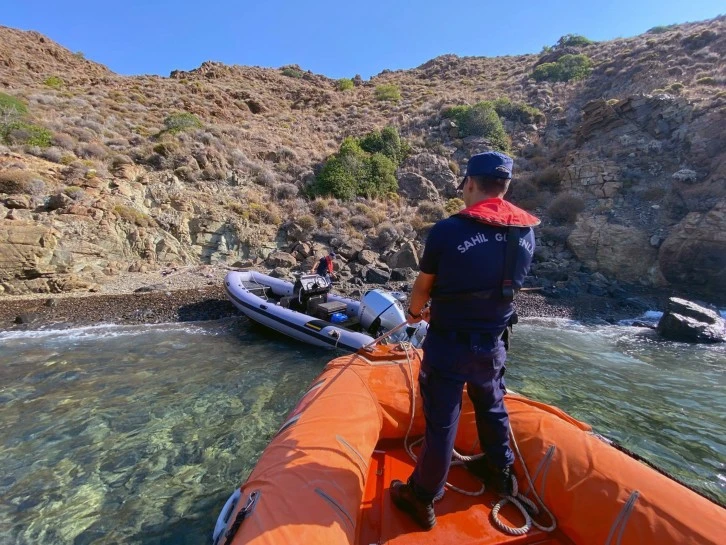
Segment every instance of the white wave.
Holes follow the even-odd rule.
[[[205,326],[199,325],[203,322],[189,322],[133,325],[101,324],[89,326],[60,329],[24,330],[0,331],[0,342],[4,341],[30,339],[57,340],[65,342],[79,340],[91,340],[152,333],[156,334],[167,332],[214,335],[220,334],[219,329],[212,326],[216,324],[218,325],[225,320],[204,322]]]
[[[565,327],[583,325],[581,322],[569,318],[557,317],[519,317],[519,323],[525,324],[523,323],[552,327]]]

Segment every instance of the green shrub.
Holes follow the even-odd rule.
[[[57,76],[49,76],[44,82],[45,85],[54,89],[59,89],[63,87],[64,85],[64,80]]]
[[[719,34],[713,30],[707,29],[700,32],[687,36],[681,40],[681,43],[687,50],[694,51],[706,46],[718,38]]]
[[[350,90],[354,88],[354,84],[352,79],[348,78],[342,78],[337,81],[337,86],[340,91],[345,91]]]
[[[456,106],[449,108],[443,112],[444,116],[455,120],[459,128],[459,132],[462,137],[471,136],[480,136],[488,139],[494,148],[505,152],[509,150],[509,139],[492,102],[488,101],[484,101],[471,106]]]
[[[294,78],[299,79],[303,77],[303,72],[298,67],[292,66],[288,66],[281,69],[282,74],[286,76]]]
[[[677,25],[674,24],[670,25],[664,25],[656,26],[648,30],[647,33],[652,34],[659,34],[664,33],[676,27],[676,26]]]
[[[700,77],[694,82],[699,85],[709,85],[714,86],[718,84],[718,83],[715,78],[708,76],[704,77]]]
[[[423,201],[417,208],[417,215],[426,222],[435,222],[447,217],[447,210],[442,205],[426,201]]]
[[[299,225],[302,229],[306,231],[310,231],[317,227],[317,221],[315,217],[309,214],[305,214],[295,219],[295,223]]]
[[[374,131],[361,138],[359,142],[361,148],[370,153],[381,153],[389,158],[397,164],[399,164],[407,157],[410,152],[410,147],[405,141],[401,139],[396,128],[392,126],[387,126],[381,131]]]
[[[375,131],[366,135],[359,139],[348,137],[341,144],[339,151],[328,159],[309,190],[311,196],[332,196],[344,200],[349,200],[357,196],[386,198],[389,194],[397,192],[398,188],[395,172],[399,164],[405,157],[409,149],[408,144],[401,140],[396,129],[392,127],[386,127],[381,132]],[[314,212],[317,207],[311,206]]]
[[[558,169],[554,167],[549,167],[537,173],[533,176],[533,182],[538,188],[548,190],[555,191],[559,189],[561,182],[561,177]]]
[[[580,212],[584,209],[585,205],[584,201],[578,196],[570,194],[562,194],[557,197],[550,205],[547,210],[548,214],[553,221],[563,223],[571,224],[575,222]]]
[[[525,179],[518,179],[510,185],[508,200],[525,209],[531,210],[537,208],[543,202],[543,193],[539,191],[532,181]]]
[[[596,43],[582,35],[572,34],[568,34],[563,36],[559,39],[557,43],[557,47],[573,47],[584,46]]]
[[[495,100],[493,103],[494,108],[499,116],[514,121],[530,124],[544,121],[544,114],[537,108],[522,102],[511,102],[509,98],[502,97]]]
[[[236,209],[243,219],[253,223],[273,225],[277,226],[281,224],[282,220],[279,207],[273,203],[261,204],[257,202],[250,202],[246,208],[243,206]]]
[[[196,115],[188,112],[178,112],[170,115],[164,119],[165,131],[172,134],[177,134],[177,133],[200,128],[202,127],[202,123]]]
[[[4,125],[0,125],[0,136],[2,140],[9,144],[22,144],[44,148],[50,147],[52,140],[52,134],[48,129],[34,124],[21,121],[15,121]]]
[[[175,154],[180,152],[181,148],[177,142],[173,141],[165,140],[154,145],[153,151],[164,157],[171,157]]]
[[[400,90],[398,86],[394,84],[384,84],[376,86],[375,91],[375,98],[381,101],[385,101],[398,102],[401,98],[401,94]]]
[[[146,214],[134,208],[123,205],[115,205],[113,211],[119,218],[119,219],[127,221],[141,227],[146,227],[154,225],[154,220]]]
[[[39,178],[37,174],[27,170],[23,170],[15,168],[5,170],[0,170],[0,193],[15,194],[25,194],[30,193],[30,189],[33,181]]]
[[[674,93],[679,93],[683,90],[684,86],[681,82],[676,82],[672,84],[666,89]]]
[[[574,55],[570,54],[566,54],[561,57],[555,62],[541,64],[534,69],[533,74],[534,79],[538,81],[543,81],[564,82],[581,80],[587,77],[590,73],[592,64],[589,58],[583,54]]]
[[[444,205],[444,208],[448,215],[452,215],[457,213],[462,210],[466,206],[463,200],[459,198],[452,198],[448,199]]]
[[[345,139],[341,145],[339,152],[327,160],[311,189],[314,195],[331,195],[344,200],[351,200],[357,193],[358,180],[362,177],[363,165],[365,158],[365,153],[354,139],[349,137]]]
[[[13,96],[0,92],[0,122],[9,118],[20,117],[27,113],[27,107],[22,100]]]
[[[364,161],[364,174],[358,185],[358,195],[370,198],[379,197],[384,197],[387,193],[398,191],[398,185],[395,173],[397,166],[392,159],[381,153],[374,153]]]
[[[63,191],[66,195],[72,199],[77,201],[82,200],[85,195],[85,191],[81,187],[77,186],[67,186]]]

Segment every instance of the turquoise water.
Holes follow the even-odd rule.
[[[239,319],[216,322],[135,327],[102,327],[54,332],[0,333],[0,544],[207,544],[218,513],[232,490],[244,480],[277,427],[333,353],[289,341]],[[723,433],[723,416],[726,412],[726,347],[680,345],[654,341],[647,330],[625,327],[593,328],[561,321],[531,320],[518,325],[507,373],[509,386],[522,393],[555,404],[700,489],[726,500],[726,438]]]

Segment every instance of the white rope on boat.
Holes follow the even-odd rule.
[[[632,510],[640,494],[638,490],[632,492],[628,499],[621,509],[612,526],[608,536],[605,542],[605,545],[610,545],[617,529],[619,529],[615,544],[620,545],[624,531]]]

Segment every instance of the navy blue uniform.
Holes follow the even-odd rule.
[[[421,272],[436,275],[432,293],[430,328],[423,346],[424,354],[419,379],[427,425],[423,447],[410,482],[417,496],[428,502],[443,489],[448,472],[461,408],[463,388],[465,384],[475,409],[479,441],[490,462],[502,468],[512,464],[514,459],[509,443],[509,419],[503,403],[506,354],[501,336],[514,312],[513,302],[496,296],[490,299],[463,296],[446,299],[446,295],[470,293],[501,289],[504,273],[507,228],[489,225],[470,218],[453,216],[437,223],[430,232],[420,265]],[[513,278],[515,288],[520,288],[531,264],[535,244],[533,229],[523,228]]]

